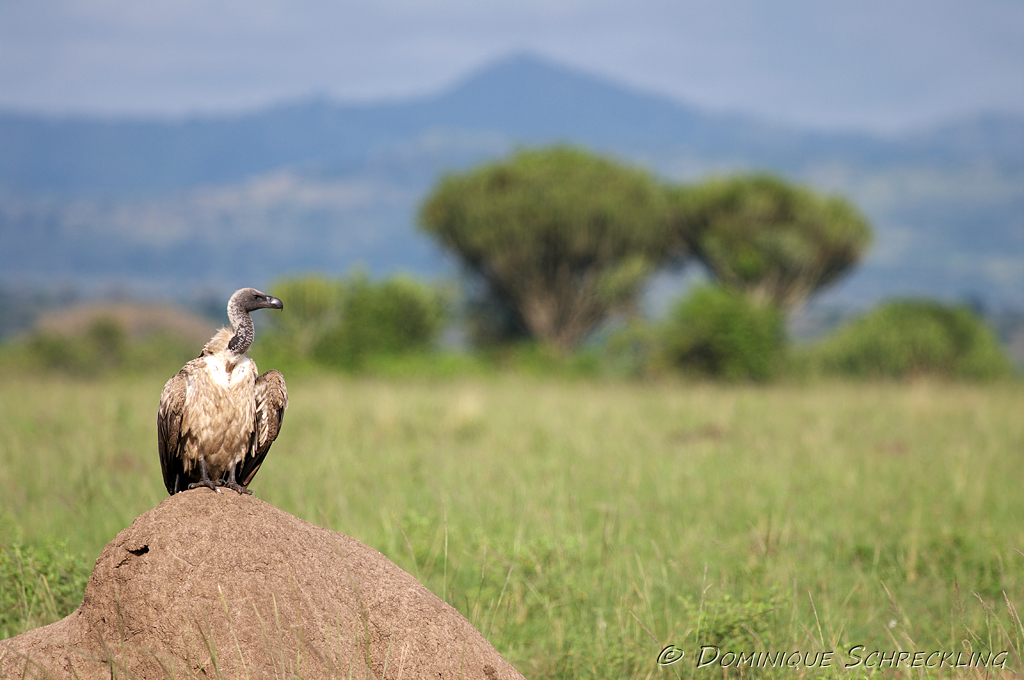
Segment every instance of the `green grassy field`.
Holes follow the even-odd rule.
[[[534,379],[510,376],[414,381],[300,376],[289,380],[291,403],[281,436],[252,486],[260,498],[313,523],[348,534],[381,551],[458,609],[528,678],[721,677],[722,665],[696,670],[701,644],[739,652],[835,652],[831,671],[803,669],[801,674],[852,677],[836,667],[872,650],[1004,652],[1005,670],[1022,668],[1024,629],[1017,614],[1024,606],[1024,383],[1008,382],[982,386],[943,383],[738,386],[678,382],[642,383]],[[164,498],[156,451],[155,410],[164,377],[72,381],[11,376],[0,384],[0,627],[4,637],[56,619],[77,605],[93,560],[116,533]],[[682,662],[659,668],[658,653],[669,643],[687,652]],[[752,674],[793,678],[793,669],[756,669]],[[953,671],[934,668],[905,671],[916,678]]]

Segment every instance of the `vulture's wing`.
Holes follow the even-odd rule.
[[[161,395],[157,419],[158,445],[161,465],[165,486],[169,494],[173,495],[177,490],[179,477],[183,482],[185,477],[180,448],[182,418],[185,407],[187,388],[186,370],[183,369],[166,383]]]
[[[284,376],[276,370],[270,370],[258,377],[255,383],[256,407],[256,434],[255,451],[240,462],[236,476],[239,483],[247,487],[251,482],[266,456],[272,444],[279,434],[288,400]]]

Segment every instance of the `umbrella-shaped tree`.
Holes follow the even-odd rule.
[[[599,321],[617,308],[632,305],[651,271],[671,253],[670,211],[663,187],[645,172],[575,148],[557,147],[551,149],[523,151],[506,160],[444,177],[420,209],[420,226],[460,259],[467,269],[486,283],[492,295],[512,310],[532,335],[561,351],[572,350]]]
[[[720,284],[740,291],[759,301],[771,303],[784,311],[796,307],[818,290],[836,281],[857,263],[870,243],[871,231],[869,224],[850,203],[840,197],[823,197],[808,189],[792,185],[773,175],[758,174],[713,180],[695,185],[678,187],[670,192],[677,236]]]

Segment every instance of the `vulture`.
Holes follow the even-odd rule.
[[[283,309],[282,301],[252,288],[244,288],[231,295],[227,308],[231,329],[221,328],[206,345],[197,359],[191,360],[165,384],[160,399],[157,419],[158,445],[164,483],[169,495],[201,486],[216,489],[225,486],[241,494],[253,493],[247,489],[279,433],[288,401],[285,380],[280,372],[271,369],[258,377],[257,364],[246,355],[254,339],[254,328],[250,312],[260,309]]]

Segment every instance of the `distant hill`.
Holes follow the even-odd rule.
[[[800,129],[740,115],[710,112],[529,56],[515,56],[484,68],[448,90],[429,97],[354,106],[316,100],[293,102],[243,115],[162,120],[55,118],[11,111],[0,115],[0,286],[74,285],[95,291],[109,285],[154,296],[264,283],[283,273],[310,270],[343,272],[359,261],[376,273],[405,268],[428,276],[454,272],[453,266],[414,227],[416,206],[442,172],[500,156],[521,145],[573,142],[647,166],[666,178],[691,180],[712,172],[765,168],[852,198],[875,222],[878,239],[865,265],[825,298],[846,305],[865,304],[880,297],[909,294],[980,298],[992,305],[1024,307],[1024,117],[987,115],[893,138]]]

